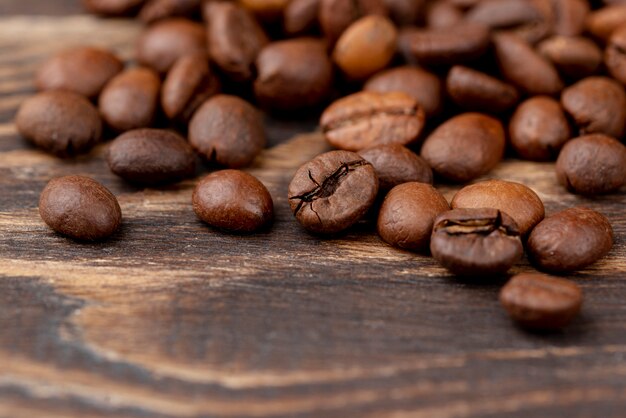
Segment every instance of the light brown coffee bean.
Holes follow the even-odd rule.
[[[587,16],[586,23],[586,29],[595,37],[601,41],[606,42],[616,28],[626,23],[626,4],[616,4],[593,11]]]
[[[554,36],[541,42],[537,47],[538,52],[553,63],[562,75],[576,79],[582,78],[591,75],[597,71],[602,61],[602,53],[596,44],[587,38],[577,37]]]
[[[418,182],[432,184],[433,180],[433,174],[431,169],[423,159],[402,145],[394,144],[390,145],[381,145],[359,151],[359,155],[374,166],[379,182],[379,191],[385,193],[397,185],[409,182]]]
[[[466,109],[495,113],[504,112],[516,104],[519,98],[519,94],[513,86],[487,74],[462,66],[454,66],[448,74],[446,82],[446,87],[448,94],[456,104]]]

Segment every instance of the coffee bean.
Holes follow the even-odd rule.
[[[138,17],[141,21],[148,23],[152,23],[158,20],[179,16],[193,16],[200,8],[201,0],[147,0],[139,12]]]
[[[467,276],[478,275],[495,275],[505,273],[522,257],[523,248],[518,227],[512,218],[505,213],[496,209],[486,208],[472,208],[470,209],[455,209],[440,214],[435,220],[430,245],[432,255],[439,263],[454,274]]]
[[[527,243],[527,249],[530,261],[540,270],[558,273],[579,270],[592,264],[607,254],[613,245],[613,231],[608,219],[596,211],[582,207],[575,207],[556,213],[542,221],[532,230]]]
[[[66,91],[48,91],[36,95],[25,100],[20,107],[15,119],[15,123],[18,131],[21,135],[42,149],[61,157],[67,157],[88,152],[100,140],[102,131],[102,123],[97,110],[89,101],[79,94]]]
[[[575,138],[567,143],[559,155],[556,166],[557,180],[571,192],[587,195],[593,195],[613,192],[619,190],[626,182],[626,146],[613,138],[600,134],[594,134]]]
[[[605,51],[605,64],[612,76],[623,84],[626,84],[626,23],[616,29],[611,36]]]
[[[381,145],[359,151],[359,155],[374,166],[379,182],[379,190],[385,193],[397,185],[409,182],[418,182],[432,184],[433,180],[432,170],[424,160],[404,146],[396,144],[390,145]]]
[[[298,169],[289,186],[288,197],[291,208],[298,222],[306,229],[311,232],[321,234],[331,234],[340,232],[348,228],[361,219],[372,205],[378,192],[378,181],[373,166],[357,154],[346,151],[331,151],[318,156]]]
[[[334,147],[352,151],[356,151],[378,145],[389,144],[396,144],[405,145],[416,141],[424,125],[424,112],[415,100],[403,93],[395,92],[388,93],[360,92],[345,97],[336,101],[325,110],[321,117],[321,126],[327,141]]]
[[[578,79],[589,76],[597,71],[602,61],[602,54],[596,43],[586,38],[578,37],[555,36],[542,41],[537,47],[538,52],[552,62],[562,75],[575,79]]]
[[[426,0],[385,0],[384,2],[387,8],[390,17],[398,26],[402,26],[416,24],[424,11],[426,4]]]
[[[554,19],[553,34],[567,37],[571,37],[581,35],[585,27],[585,22],[588,16],[590,10],[588,0],[551,0],[550,4],[552,7]]]
[[[467,12],[465,19],[470,22],[482,24],[492,29],[512,29],[518,26],[529,25],[537,25],[543,17],[540,11],[533,2],[524,0],[498,0],[496,1],[481,1]]]
[[[136,53],[138,62],[143,65],[150,67],[162,74],[166,73],[174,63],[178,59],[183,56],[200,52],[206,52],[206,36],[204,27],[200,24],[183,18],[171,18],[159,21],[146,29],[139,38],[136,47]]]
[[[35,82],[38,90],[67,90],[92,98],[96,98],[106,83],[123,69],[123,63],[111,52],[103,49],[92,47],[74,47],[56,54],[44,62],[37,72]]]
[[[235,96],[225,95],[217,95],[207,100],[196,112],[189,123],[189,141],[196,151],[210,162],[214,162],[227,167],[236,168],[249,165],[265,146],[266,140],[262,121],[259,112],[251,105],[242,99]]]
[[[145,0],[81,0],[83,5],[88,12],[106,16],[116,16],[129,15],[139,7]]]
[[[526,100],[518,106],[510,121],[509,132],[511,143],[517,154],[524,159],[536,161],[548,161],[556,158],[561,148],[571,137],[571,131],[569,123],[559,102],[549,96],[537,96]]]
[[[462,11],[452,3],[444,1],[437,1],[435,2],[431,2],[427,4],[425,19],[426,23],[426,27],[433,29],[438,28],[449,28],[458,24],[463,20],[464,16]]]
[[[626,24],[626,5],[620,4],[616,4],[596,10],[589,14],[586,20],[586,29],[596,38],[604,42],[608,41],[608,40],[615,29],[623,24]]]
[[[364,16],[371,15],[377,15],[386,16],[388,12],[383,0],[320,0],[319,17],[319,21],[322,31],[332,46],[340,36],[351,23]]]
[[[377,230],[383,240],[393,246],[414,251],[427,251],[435,217],[442,212],[449,210],[449,206],[445,198],[434,188],[429,184],[414,182],[400,184],[393,188],[386,196],[380,209],[377,224]]]
[[[451,205],[453,209],[460,208],[494,208],[506,213],[513,218],[519,229],[522,236],[527,235],[533,227],[543,219],[545,214],[544,206],[541,200],[533,190],[522,184],[514,182],[493,179],[466,186],[456,193],[452,200]]]
[[[521,273],[511,278],[501,290],[499,297],[501,303],[511,318],[521,325],[530,329],[547,330],[554,330],[567,326],[578,313],[582,304],[582,292],[579,286],[568,280],[535,273]]]
[[[115,77],[105,86],[99,99],[99,108],[104,121],[113,129],[121,132],[133,129],[148,127],[153,124],[158,107],[161,83],[158,74],[147,68],[132,68],[121,73]]]
[[[56,232],[77,240],[93,241],[103,239],[113,234],[120,227],[122,216],[121,209],[115,196],[106,188],[95,180],[84,176],[73,175],[52,179],[46,186],[40,195],[39,208],[40,215],[46,224]]]
[[[498,113],[508,110],[517,103],[519,96],[515,87],[489,75],[463,66],[454,66],[448,74],[446,84],[447,91],[449,95],[456,104],[464,108],[479,111]]]
[[[311,32],[318,24],[318,14],[321,0],[291,0],[287,6],[284,13],[284,27],[285,33],[292,36],[305,34]]]
[[[289,0],[239,0],[242,6],[251,12],[261,21],[270,25],[274,24],[282,17],[283,13],[289,2]]]
[[[114,140],[108,148],[107,161],[112,172],[130,182],[142,184],[155,184],[178,181],[190,176],[195,172],[195,155],[191,147],[184,138],[173,132],[155,129],[139,129],[126,132]]]
[[[593,133],[601,133],[618,138],[623,137],[626,120],[626,94],[623,87],[615,81],[606,77],[593,76],[583,79],[564,90],[561,98],[561,102],[564,108],[574,120],[581,135]]]
[[[505,142],[504,130],[500,121],[489,116],[478,113],[465,113],[454,117],[443,123],[430,134],[422,146],[421,155],[428,163],[436,173],[451,181],[458,182],[466,182],[488,172],[496,166],[502,158],[504,152]]]
[[[210,174],[201,180],[194,189],[192,198],[193,208],[197,216],[203,221],[213,227],[232,232],[241,233],[248,233],[256,231],[269,224],[274,218],[272,197],[266,187],[254,176],[238,170],[221,170]]]

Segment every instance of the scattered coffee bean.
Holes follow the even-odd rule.
[[[322,0],[291,0],[287,6],[284,13],[284,27],[285,33],[292,36],[305,34],[311,32],[318,24],[318,17],[320,2]]]
[[[432,184],[433,180],[433,174],[431,169],[423,159],[402,145],[394,144],[390,145],[381,145],[362,150],[357,154],[373,165],[379,181],[379,190],[385,193],[394,187],[400,184],[410,182],[418,182]]]
[[[495,1],[481,1],[469,10],[464,18],[470,22],[482,24],[492,29],[513,29],[519,26],[530,25],[536,25],[543,17],[540,11],[537,7],[534,2],[522,0],[499,0]]]
[[[586,20],[590,10],[588,0],[551,0],[550,4],[552,7],[554,22],[552,30],[553,34],[569,37],[580,36],[584,30]]]
[[[147,0],[141,9],[138,16],[141,21],[148,23],[152,23],[156,21],[172,17],[188,17],[194,15],[200,8],[201,0]]]
[[[595,37],[601,41],[606,42],[610,37],[616,28],[626,23],[626,5],[615,4],[596,10],[589,14],[586,20],[586,29]]]
[[[448,74],[446,84],[447,91],[449,95],[456,104],[466,109],[495,113],[499,113],[507,110],[517,103],[519,96],[517,90],[511,85],[501,81],[487,74],[462,66],[454,66]]]
[[[106,16],[117,16],[128,15],[138,9],[145,0],[81,0],[83,5],[88,12]]]
[[[598,69],[602,61],[602,52],[594,42],[586,38],[578,37],[555,36],[542,41],[537,47],[538,52],[550,61],[558,70],[564,76],[574,79],[580,79],[594,74]]]
[[[360,18],[367,15],[379,15],[386,16],[388,12],[383,0],[320,0],[319,13],[319,20],[320,26],[325,36],[329,40],[329,44],[333,44],[350,24]]]
[[[616,29],[611,36],[605,51],[605,64],[612,76],[623,84],[626,84],[626,23]]]

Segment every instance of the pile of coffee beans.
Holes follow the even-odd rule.
[[[473,277],[502,276],[526,254],[533,265],[541,271],[562,274],[582,269],[606,255],[614,244],[611,225],[601,213],[580,206],[546,216],[542,200],[524,184],[501,180],[488,180],[466,185],[448,202],[432,183],[466,183],[489,174],[507,154],[530,161],[556,161],[554,180],[570,192],[590,197],[619,191],[626,183],[626,148],[623,143],[626,125],[626,4],[612,1],[556,0],[82,0],[88,11],[105,16],[136,16],[147,25],[136,43],[135,59],[127,66],[111,51],[89,46],[71,48],[48,59],[36,74],[37,95],[23,102],[15,121],[20,133],[35,145],[62,158],[86,153],[110,131],[119,136],[108,145],[107,161],[112,172],[131,183],[153,186],[194,177],[197,157],[216,170],[198,182],[191,201],[196,215],[210,226],[235,233],[251,233],[269,225],[274,217],[272,197],[262,182],[238,169],[250,165],[267,144],[260,108],[281,117],[297,118],[304,114],[320,114],[320,128],[329,145],[336,149],[318,156],[298,169],[286,191],[293,214],[305,230],[321,237],[343,232],[361,220],[375,218],[378,234],[388,245],[429,254],[453,274]],[[105,187],[86,177],[70,176],[51,180],[41,195],[40,216],[53,230],[79,240],[98,240],[112,235],[121,223],[121,212],[116,199]],[[517,275],[503,287],[500,300],[513,319],[530,328],[558,328],[567,324],[581,308],[582,294],[578,286],[567,280],[531,273]]]

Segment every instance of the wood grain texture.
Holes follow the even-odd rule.
[[[32,92],[32,73],[46,55],[70,44],[89,43],[110,46],[128,60],[139,27],[130,21],[78,18],[10,17],[0,19],[0,417],[284,417],[291,416],[314,417],[622,417],[626,416],[626,201],[624,192],[591,200],[567,194],[556,183],[552,165],[508,160],[488,176],[519,181],[531,186],[545,202],[548,213],[582,203],[606,214],[615,228],[616,244],[608,257],[571,277],[585,289],[584,311],[571,327],[557,334],[531,334],[512,325],[496,301],[502,281],[475,283],[452,278],[429,257],[389,248],[376,235],[370,222],[364,222],[341,237],[324,240],[306,234],[294,220],[285,197],[288,183],[299,165],[329,148],[308,121],[291,122],[268,120],[271,145],[248,171],[262,179],[275,199],[276,219],[270,231],[250,236],[234,236],[211,230],[195,218],[190,202],[194,179],[167,188],[136,189],[110,174],[103,159],[106,143],[87,156],[62,161],[34,149],[18,136],[11,121],[20,102]],[[80,244],[54,234],[40,220],[37,209],[39,193],[50,178],[71,173],[91,175],[117,194],[124,216],[123,228],[111,240],[97,244]],[[445,185],[440,187],[449,199],[458,188]],[[531,270],[526,260],[514,268],[514,272]]]

